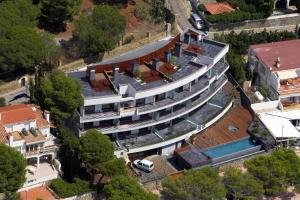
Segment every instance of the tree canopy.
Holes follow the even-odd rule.
[[[217,170],[209,167],[206,167],[201,169],[193,169],[185,171],[183,175],[175,179],[169,178],[165,179],[162,184],[165,196],[169,199],[175,200],[198,199],[204,200],[219,199],[224,199],[226,195],[226,190],[223,185],[220,178]]]
[[[86,132],[80,139],[80,157],[82,161],[84,166],[87,170],[89,172],[98,172],[102,164],[113,159],[114,157],[114,148],[108,136],[104,135],[100,132],[94,129],[91,129]]]
[[[15,149],[4,144],[0,144],[0,158],[1,162],[0,167],[0,193],[15,193],[24,183],[26,179],[25,177],[25,173],[26,161],[22,154]]]
[[[47,109],[51,111],[54,119],[58,124],[60,120],[63,120],[73,116],[77,109],[82,105],[83,101],[81,94],[82,88],[79,82],[72,78],[66,76],[63,72],[58,70],[55,70],[50,73],[50,75],[41,79],[40,84],[37,88],[37,94],[38,100],[43,109]]]
[[[78,157],[79,153],[79,140],[71,130],[65,127],[59,127],[59,133],[61,137],[62,141],[62,144],[59,150],[59,154],[58,154],[60,158],[62,166],[62,170],[64,171],[63,175],[65,179],[69,181],[73,181],[73,178],[77,175],[79,170],[80,164]]]
[[[126,23],[124,16],[121,15],[118,10],[110,6],[106,5],[100,5],[95,7],[92,14],[87,16],[82,16],[75,24],[76,29],[73,33],[73,38],[78,44],[81,50],[81,55],[84,56],[95,55],[101,52],[112,50],[120,39],[122,34],[123,34],[125,29]]]
[[[126,176],[115,176],[117,177],[113,177],[112,181],[108,184],[104,186],[104,192],[107,199],[108,200],[124,200],[122,199],[131,200],[158,200],[159,198],[155,195],[149,192],[146,192],[136,180],[130,177]]]
[[[38,5],[33,5],[31,0],[10,0],[8,1],[2,1],[0,4],[0,45],[0,72],[5,75],[8,71],[13,74],[17,73],[17,74],[29,72],[33,70],[37,66],[47,65],[47,67],[54,65],[57,65],[59,54],[58,48],[52,39],[47,39],[46,34],[38,33],[34,28],[37,24],[37,19],[40,15],[40,11]],[[54,52],[58,52],[55,55]]]
[[[74,13],[75,6],[77,6],[81,2],[77,0],[42,0],[40,1],[41,5],[41,14],[40,21],[42,26],[46,29],[52,31],[60,31],[64,29],[65,27],[65,23],[69,20],[71,20]]]
[[[98,171],[102,172],[100,173],[108,176],[127,175],[127,169],[125,160],[122,158],[115,158],[113,159],[108,161],[104,163],[100,166],[100,170]]]
[[[284,149],[278,149],[273,154],[269,155],[264,155],[258,156],[252,159],[245,162],[245,166],[246,166],[250,174],[251,174],[262,182],[265,190],[266,195],[275,195],[287,191],[287,187],[291,185],[298,185],[300,180],[299,181],[300,175],[300,161],[296,154],[292,150]]]
[[[228,168],[230,169],[226,170],[225,175],[223,179],[223,182],[228,192],[227,193],[227,198],[234,200],[240,200],[242,199],[253,200],[262,198],[264,193],[264,189],[262,183],[257,179],[248,173],[242,173],[242,171],[238,169],[234,168]]]

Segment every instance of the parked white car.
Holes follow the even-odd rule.
[[[149,172],[153,170],[154,169],[154,165],[153,162],[150,161],[145,159],[141,160],[137,159],[139,160],[136,160],[133,162],[134,166],[142,170]]]
[[[199,30],[204,28],[204,24],[202,19],[195,13],[192,13],[190,19],[192,23],[195,27],[195,28]]]

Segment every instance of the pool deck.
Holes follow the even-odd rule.
[[[200,133],[195,137],[194,144],[196,146],[200,149],[205,149],[211,147],[217,146],[222,144],[227,143],[234,141],[236,141],[249,136],[248,132],[247,134],[247,129],[250,124],[252,120],[251,113],[250,115],[249,111],[240,105],[235,105],[225,117],[223,118],[212,127],[205,130],[204,132]],[[238,129],[237,131],[233,132],[229,131],[228,128],[230,126],[237,127]]]

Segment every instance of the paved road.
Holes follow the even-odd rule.
[[[192,26],[188,20],[189,19],[189,15],[188,17],[190,10],[188,6],[187,8],[188,3],[190,3],[186,1],[188,0],[173,0],[169,0],[169,4],[170,8],[173,12],[176,16],[177,14],[177,19],[178,25],[181,30],[180,31],[184,30],[188,28],[192,28]],[[185,3],[184,1],[185,1],[187,2]]]

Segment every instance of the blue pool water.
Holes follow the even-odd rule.
[[[216,158],[220,157],[237,152],[253,147],[258,146],[252,142],[249,138],[248,138],[234,142],[229,143],[219,146],[210,148],[202,153],[212,158]]]

